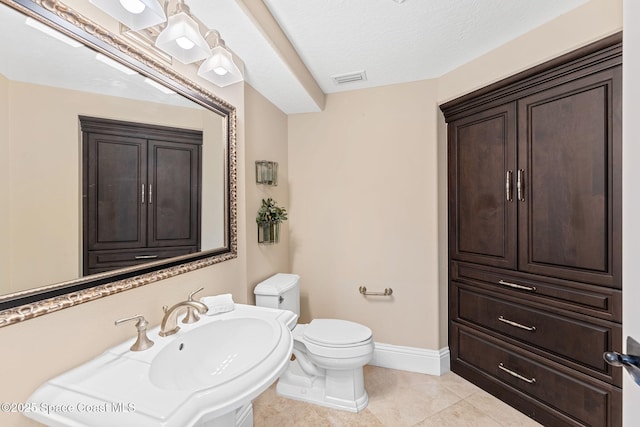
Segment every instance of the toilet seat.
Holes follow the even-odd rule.
[[[359,345],[371,339],[372,335],[372,331],[367,327],[357,323],[345,320],[331,319],[313,319],[304,330],[303,335],[305,341],[318,345],[328,347],[351,347],[355,345]]]
[[[293,339],[305,347],[307,352],[318,357],[339,360],[344,360],[364,358],[370,359],[374,348],[371,330],[363,325],[349,321],[333,319],[314,319],[310,324],[298,324],[293,331]]]

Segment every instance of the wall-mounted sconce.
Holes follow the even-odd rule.
[[[256,183],[261,184],[272,185],[276,186],[278,179],[278,163],[273,161],[260,160],[255,162],[256,168]]]
[[[165,0],[161,3],[157,0],[89,0],[96,6],[126,26],[125,32],[131,30],[142,35],[141,39],[146,40],[158,49],[173,58],[185,64],[199,63],[198,75],[203,78],[221,87],[242,81],[243,73],[234,60],[234,54],[227,48],[218,31],[208,29],[205,24],[192,14],[189,8],[183,0]],[[173,13],[169,13],[170,5],[174,6]],[[212,36],[212,44],[208,41]]]

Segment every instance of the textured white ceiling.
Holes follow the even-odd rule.
[[[406,0],[400,3],[388,0],[186,0],[193,13],[210,28],[218,29],[229,47],[245,62],[245,80],[286,114],[319,111],[321,107],[305,89],[278,47],[245,11],[245,3],[264,2],[323,91],[329,93],[419,80],[437,77],[588,1],[584,0]],[[0,71],[19,79],[26,79],[31,71],[44,68],[38,64],[45,52],[58,55],[59,70],[47,69],[49,80],[67,81],[71,84],[83,83],[113,90],[115,85],[109,76],[96,82],[90,69],[106,67],[93,61],[71,66],[75,60],[85,56],[52,40],[36,41],[37,48],[27,48],[23,36],[17,37],[18,28],[10,28],[8,18],[1,18],[0,39],[7,41],[19,39],[21,44],[11,43],[0,47],[3,58],[11,58],[10,53],[39,52],[20,70],[13,61],[0,62]],[[367,81],[336,86],[330,76],[365,70]],[[135,75],[128,87],[118,87],[121,94],[130,96],[134,89],[143,92],[147,89]],[[106,68],[108,74],[119,77],[118,72]],[[41,37],[30,30],[32,37]],[[78,76],[73,70],[83,71]]]
[[[401,3],[391,0],[263,0],[325,93],[329,93],[438,77],[447,72],[586,2],[588,0],[407,0]],[[366,71],[367,81],[337,86],[331,79],[332,75],[362,71]]]

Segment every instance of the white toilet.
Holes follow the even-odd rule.
[[[277,386],[277,391],[279,395],[336,409],[358,412],[364,409],[368,403],[368,396],[364,387],[363,366],[372,359],[374,347],[371,330],[363,325],[345,320],[329,319],[314,319],[308,324],[295,325],[292,330],[294,342],[293,353],[295,357],[279,380]],[[300,276],[293,274],[279,273],[258,284],[255,289],[256,305],[289,310],[300,316],[299,286]]]

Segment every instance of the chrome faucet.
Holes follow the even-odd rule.
[[[176,333],[180,328],[177,324],[177,315],[181,308],[192,308],[200,314],[205,314],[208,310],[208,306],[198,301],[188,300],[177,303],[170,308],[164,307],[163,308],[165,314],[162,320],[159,335],[165,337]]]

